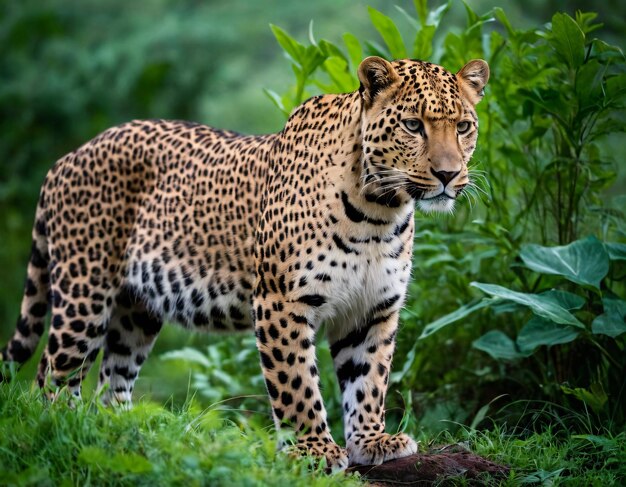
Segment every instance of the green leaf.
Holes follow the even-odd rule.
[[[495,7],[493,10],[494,15],[499,22],[504,26],[509,36],[511,36],[515,33],[515,29],[512,26],[503,9],[499,7]]]
[[[324,61],[326,57],[322,52],[318,46],[311,45],[305,48],[302,58],[302,62],[301,64],[304,76],[307,77],[315,71]]]
[[[342,59],[348,64],[349,60],[339,48],[339,47],[332,43],[328,41],[322,39],[319,43],[319,47],[322,54],[327,58],[334,57],[338,57]]]
[[[270,27],[275,37],[279,44],[288,55],[296,64],[301,65],[303,61],[303,57],[305,49],[303,45],[299,43],[285,31],[276,25],[270,24]]]
[[[476,282],[472,282],[471,285],[490,295],[521,304],[530,308],[534,314],[555,322],[561,324],[567,324],[583,328],[585,327],[581,322],[566,309],[555,303],[552,298],[536,294],[530,294],[513,291],[504,287],[496,285]]]
[[[426,325],[419,339],[423,339],[438,331],[446,326],[459,320],[478,310],[488,306],[493,303],[493,300],[484,299],[476,303],[462,306],[453,312],[446,315]]]
[[[602,410],[608,399],[607,395],[600,383],[592,383],[589,389],[581,388],[572,388],[562,385],[561,389],[564,393],[572,395],[592,408],[594,412],[598,413]]]
[[[592,236],[579,240],[565,246],[547,247],[531,244],[523,246],[520,255],[526,266],[532,270],[546,274],[559,275],[575,283],[590,286],[599,289],[601,280],[607,275],[609,268],[609,258],[604,246],[597,238]]]
[[[334,56],[328,58],[323,65],[324,69],[328,74],[335,84],[338,92],[347,92],[354,91],[358,86],[358,81],[353,77],[349,71],[347,62],[342,58]]]
[[[279,94],[272,90],[264,88],[263,91],[279,110],[281,110],[285,115],[289,115],[289,111],[285,108],[284,104]]]
[[[184,347],[183,349],[167,352],[161,355],[161,360],[181,360],[190,363],[196,364],[203,367],[210,367],[211,365],[205,354],[194,348],[190,347]]]
[[[555,304],[559,305],[568,310],[576,310],[582,308],[586,301],[584,298],[576,294],[566,291],[554,289],[541,293],[540,296],[542,296],[553,301]]]
[[[312,18],[309,23],[309,27],[308,31],[309,41],[312,45],[317,45],[317,43],[314,36],[314,22]]]
[[[595,334],[600,334],[610,336],[614,338],[626,332],[626,323],[623,317],[616,313],[603,313],[603,314],[595,318],[592,324],[592,332]]]
[[[393,20],[372,7],[368,7],[370,18],[374,26],[385,42],[392,57],[396,59],[402,59],[408,57],[403,40],[399,31]]]
[[[144,456],[131,452],[120,453],[115,454],[111,460],[110,467],[113,472],[126,473],[141,474],[149,472],[153,469],[152,465]]]
[[[595,334],[600,334],[610,336],[614,338],[626,332],[626,302],[618,298],[604,297],[602,300],[604,309],[604,313],[595,318],[592,324],[592,332]]]
[[[560,325],[535,315],[520,331],[516,340],[519,348],[522,352],[532,352],[538,347],[543,345],[550,346],[571,342],[579,335],[580,330],[567,325]]]
[[[350,33],[345,33],[343,36],[343,41],[346,46],[350,60],[354,69],[360,64],[363,59],[363,51],[361,47],[360,43],[357,37]]]
[[[413,0],[414,6],[418,15],[421,25],[425,25],[427,20],[428,10],[427,0]]]
[[[611,243],[607,242],[605,244],[608,254],[610,260],[626,260],[626,245],[618,243]]]
[[[616,297],[611,297],[607,296],[602,299],[604,311],[619,314],[622,318],[626,318],[626,301],[623,300]]]
[[[576,74],[576,90],[580,102],[581,108],[596,107],[601,107],[603,95],[602,85],[603,77],[605,73],[606,67],[601,64],[597,60],[593,59],[580,67]]]
[[[462,0],[465,7],[467,16],[467,27],[469,28],[471,27],[478,22],[479,22],[480,18],[479,17],[469,5],[466,0]]]
[[[563,13],[556,13],[552,18],[552,31],[551,42],[559,55],[563,58],[570,68],[575,69],[583,64],[585,52],[585,35],[574,19],[568,15]]]
[[[427,19],[426,24],[434,26],[437,28],[445,14],[449,11],[453,0],[448,0],[447,2],[441,5],[435,9],[430,11]]]
[[[433,51],[432,42],[437,27],[428,25],[421,28],[416,34],[413,47],[413,58],[423,60],[428,60],[432,54]]]
[[[626,93],[626,74],[620,74],[613,76],[609,77],[606,81],[606,91],[608,96],[617,100],[623,98]]]
[[[110,453],[99,447],[93,446],[84,446],[81,450],[78,456],[79,462],[88,465],[98,467],[108,467],[111,461],[111,457]]]
[[[473,342],[472,346],[487,353],[495,359],[501,359],[510,360],[522,358],[530,355],[519,351],[514,341],[502,332],[497,330],[493,330],[488,332],[478,339]]]

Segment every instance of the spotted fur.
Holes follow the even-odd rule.
[[[105,402],[130,403],[133,385],[165,318],[194,330],[254,330],[276,426],[295,429],[298,449],[326,458],[330,467],[344,468],[351,463],[376,464],[416,452],[416,443],[406,435],[385,433],[384,405],[398,323],[410,275],[415,204],[425,211],[448,211],[469,180],[467,165],[477,141],[476,105],[490,73],[484,60],[471,61],[456,76],[437,65],[409,60],[390,62],[371,56],[359,66],[360,89],[354,93],[313,97],[296,109],[280,133],[261,136],[245,136],[188,122],[166,121],[136,121],[110,129],[58,161],[45,178],[36,212],[24,295],[16,332],[2,353],[2,359],[22,363],[30,357],[44,331],[44,318],[51,311],[49,338],[38,371],[40,387],[65,385],[78,396],[82,379],[101,349],[105,351],[99,377]],[[324,321],[343,398],[346,449],[339,447],[331,436],[321,395],[315,351],[316,332]]]

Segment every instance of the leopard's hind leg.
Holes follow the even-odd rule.
[[[134,294],[132,290],[127,288],[122,288],[115,300],[115,308],[107,331],[105,349],[99,377],[99,389],[103,391],[102,400],[104,404],[114,404],[130,406],[134,384],[143,363],[147,357],[162,326],[161,318],[150,312]]]
[[[40,363],[37,378],[39,386],[45,389],[47,397],[54,398],[59,387],[67,386],[72,395],[80,397],[82,381],[96,358],[103,344],[113,307],[110,288],[97,275],[89,277],[84,257],[75,257],[62,263],[56,261],[51,270],[51,323],[47,345]]]
[[[30,257],[27,268],[27,274],[21,306],[15,332],[7,344],[0,352],[0,360],[8,362],[13,362],[19,365],[23,364],[33,355],[44,332],[44,321],[48,312],[50,275],[48,267],[50,263],[46,233],[46,226],[44,213],[40,205],[37,211],[32,233],[32,243]]]

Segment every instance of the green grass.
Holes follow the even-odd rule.
[[[61,401],[50,405],[41,400],[37,390],[24,390],[22,383],[0,384],[0,485],[78,485],[82,486],[153,485],[282,485],[299,486],[360,485],[358,479],[341,474],[327,475],[309,459],[294,460],[277,451],[272,428],[255,425],[255,421],[215,409],[202,410],[191,401],[179,410],[171,410],[149,402],[140,402],[130,412],[98,407],[95,401],[77,405],[73,410]]]
[[[558,434],[548,427],[544,432],[521,435],[508,434],[503,428],[497,428],[492,431],[481,432],[473,431],[465,434],[465,440],[473,452],[497,462],[512,467],[509,477],[498,484],[504,486],[533,485],[568,486],[620,486],[626,483],[626,433],[615,436],[579,435],[566,435]]]
[[[95,400],[79,404],[72,409],[63,401],[51,404],[41,401],[39,391],[20,382],[0,385],[0,485],[191,485],[289,485],[293,486],[362,485],[357,477],[346,477],[342,474],[327,475],[309,459],[293,459],[276,451],[275,435],[266,416],[215,408],[201,409],[193,399],[177,410],[141,400],[130,412],[99,407]],[[512,434],[501,426],[489,431],[464,430],[453,436],[444,432],[433,439],[422,433],[422,445],[428,446],[461,442],[477,454],[511,467],[510,476],[498,485],[572,485],[599,486],[622,485],[626,482],[626,434],[612,436],[566,434],[547,427],[540,433],[526,432]]]

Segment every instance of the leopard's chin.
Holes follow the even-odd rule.
[[[434,197],[423,199],[418,199],[416,203],[418,207],[422,212],[427,213],[452,213],[455,203],[455,199],[451,197],[444,193],[443,193]]]

